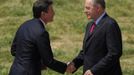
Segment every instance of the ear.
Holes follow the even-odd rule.
[[[101,5],[99,5],[98,4],[97,9],[98,12],[102,11],[102,9]]]
[[[99,6],[96,6],[97,11],[99,12],[100,8]]]
[[[43,10],[41,13],[41,16],[44,16],[46,14]]]
[[[102,8],[99,6],[96,7],[97,11],[97,12],[101,12]]]

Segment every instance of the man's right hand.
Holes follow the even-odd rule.
[[[67,73],[71,73],[75,71],[76,69],[74,65],[76,65],[72,62],[68,62],[67,65],[66,73],[67,71]]]

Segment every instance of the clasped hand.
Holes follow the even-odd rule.
[[[75,71],[76,69],[73,62],[69,62],[68,61],[67,66],[66,72],[68,73],[71,73]]]

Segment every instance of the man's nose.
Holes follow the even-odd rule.
[[[87,14],[88,14],[88,12],[84,10],[84,13]]]
[[[86,13],[86,9],[84,9],[84,13]]]
[[[88,12],[88,11],[85,7],[84,12],[86,15]]]

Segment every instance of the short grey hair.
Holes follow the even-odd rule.
[[[92,0],[94,4],[98,4],[103,8],[105,9],[106,5],[105,4],[105,0]]]

